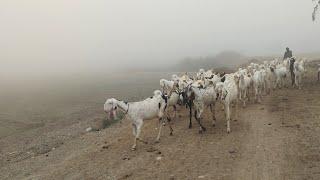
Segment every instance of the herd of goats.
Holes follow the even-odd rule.
[[[261,102],[262,93],[270,94],[272,90],[286,86],[291,80],[292,72],[293,74],[293,86],[301,89],[302,77],[305,72],[305,59],[298,60],[294,57],[283,60],[275,59],[271,61],[265,61],[261,64],[253,63],[249,64],[246,68],[239,68],[236,72],[228,74],[224,73],[218,73],[211,70],[206,71],[202,69],[192,77],[186,73],[181,76],[173,75],[171,80],[160,79],[160,86],[161,90],[155,90],[153,96],[138,102],[130,102],[130,103],[113,98],[107,99],[104,105],[104,111],[112,117],[116,117],[116,111],[119,109],[125,113],[132,122],[134,139],[132,150],[136,149],[137,140],[146,144],[140,137],[141,130],[144,120],[150,119],[159,118],[159,131],[156,141],[159,143],[162,126],[168,123],[170,128],[170,135],[172,135],[173,130],[171,126],[171,119],[168,110],[169,106],[174,108],[174,118],[176,115],[176,105],[185,105],[189,110],[189,128],[192,128],[192,113],[194,109],[194,116],[200,127],[199,134],[207,129],[201,123],[202,115],[205,108],[210,108],[212,115],[212,124],[214,127],[216,122],[215,111],[215,104],[218,102],[223,104],[227,123],[227,132],[230,133],[230,124],[232,104],[235,104],[235,111],[234,116],[237,117],[237,113],[238,101],[242,102],[244,108],[246,105],[246,100],[250,101],[250,97],[254,98],[254,102]]]

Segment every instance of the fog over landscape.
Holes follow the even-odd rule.
[[[10,0],[2,0],[0,7],[0,20],[1,24],[0,37],[0,67],[1,73],[9,74],[22,73],[31,74],[37,72],[64,73],[94,71],[107,71],[126,68],[146,68],[158,66],[167,67],[177,63],[182,59],[190,57],[194,58],[200,57],[213,56],[225,50],[231,50],[246,56],[282,55],[287,45],[296,53],[319,52],[320,22],[311,20],[311,14],[313,7],[311,1],[291,0],[275,0],[263,1],[251,0],[231,1],[217,0],[213,1],[205,0],[199,1],[189,0],[177,1],[167,0],[159,1],[139,0],[135,1],[123,0],[92,1],[78,0],[69,1],[61,0],[49,0],[45,1],[37,0],[26,1]]]
[[[247,179],[320,179],[320,34],[320,0],[101,0],[0,0],[0,179],[171,179]],[[287,60],[282,59],[287,46],[293,51],[293,58],[290,51],[286,51]]]

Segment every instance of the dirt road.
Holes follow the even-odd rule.
[[[225,119],[221,107],[217,106],[217,125],[212,127],[208,111],[205,115],[203,122],[208,131],[199,135],[197,123],[194,121],[192,129],[188,129],[187,114],[185,108],[179,108],[179,117],[174,122],[174,135],[169,137],[169,129],[165,127],[162,136],[161,142],[157,144],[153,143],[157,133],[157,120],[145,122],[142,132],[142,136],[149,144],[139,144],[136,151],[130,151],[133,139],[130,122],[125,120],[101,131],[79,134],[62,142],[56,142],[57,145],[41,153],[27,149],[19,149],[8,142],[10,138],[1,139],[8,147],[2,149],[0,175],[0,179],[245,179],[274,179],[320,179],[320,85],[308,85],[303,90],[291,89],[278,90],[270,95],[264,97],[261,104],[249,103],[247,107],[239,109],[239,117],[231,122],[231,134],[226,133]],[[78,128],[76,123],[72,128]],[[38,134],[34,133],[35,139]]]

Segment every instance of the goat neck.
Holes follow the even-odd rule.
[[[128,102],[127,104],[126,102],[117,100],[117,106],[125,112],[128,112],[129,110]]]

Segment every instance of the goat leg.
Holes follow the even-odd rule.
[[[134,143],[131,149],[133,151],[137,150],[136,149],[136,145],[137,139],[136,136],[134,139]]]
[[[227,133],[230,133],[230,107],[229,106],[231,105],[225,105],[225,109],[227,124]]]
[[[211,104],[210,107],[210,109],[212,114],[212,118],[213,122],[212,120],[212,126],[215,127],[216,123],[215,110],[215,104]]]
[[[136,129],[136,135],[134,141],[134,145],[132,146],[132,150],[136,150],[137,140],[139,140],[140,135],[142,126],[143,126],[143,120],[139,120],[135,123]]]
[[[173,130],[172,125],[171,118],[167,117],[168,125],[169,123],[170,132],[170,136],[174,135],[173,134]]]
[[[203,133],[201,132],[206,131],[206,128],[202,126],[201,122],[200,121],[200,112],[199,114],[199,118],[197,115],[197,110],[195,110],[195,118],[197,121],[200,127],[199,133]]]
[[[189,109],[189,129],[193,128],[192,127],[192,103],[190,102],[188,103]]]
[[[145,144],[148,144],[148,142],[140,138],[137,139],[137,140]]]
[[[173,104],[174,114],[174,119],[176,119],[177,109],[178,108],[174,105]]]
[[[133,123],[132,125],[134,138],[134,143],[131,149],[134,150],[136,150],[136,142],[137,138],[136,140],[137,132],[137,128],[136,124]]]
[[[160,118],[159,121],[159,131],[155,142],[157,143],[161,142],[160,141],[161,130],[163,125],[162,118]]]

